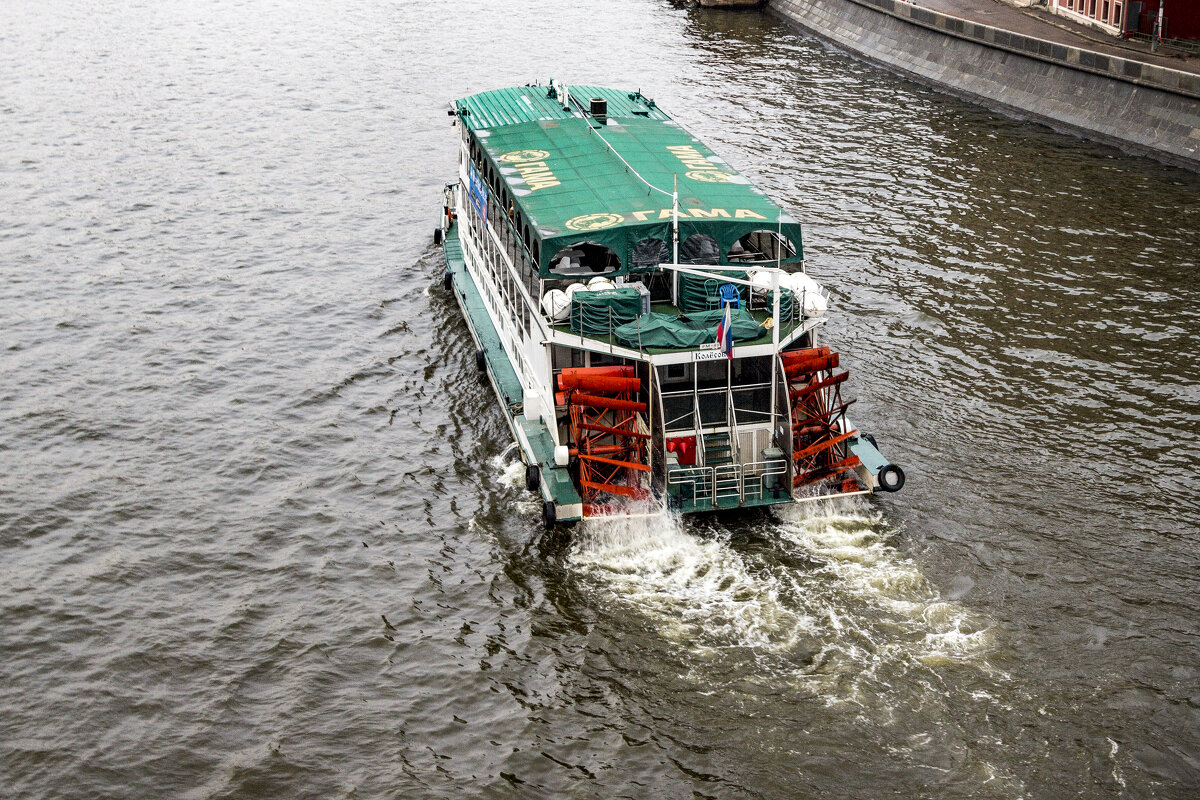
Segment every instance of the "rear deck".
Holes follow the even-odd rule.
[[[608,335],[598,334],[578,333],[572,330],[570,322],[552,325],[553,332],[569,336],[580,336],[585,342],[585,346],[595,350],[612,350],[616,348],[630,349],[627,345],[620,342],[611,332],[620,322],[608,325]],[[797,316],[780,324],[780,340],[785,341],[794,333],[810,329],[819,323],[819,318]],[[673,317],[684,316],[688,313],[675,304],[663,302],[651,304],[651,312]],[[692,351],[698,348],[669,348],[647,346],[631,348],[636,352],[651,356]],[[741,340],[736,342],[736,347],[744,347],[773,344],[773,337],[770,327],[763,326],[760,336],[752,340]],[[748,312],[760,326],[772,317],[771,309],[751,308]]]

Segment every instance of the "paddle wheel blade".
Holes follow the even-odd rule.
[[[610,513],[611,508],[601,501],[603,496],[648,501],[652,496],[649,486],[649,430],[641,416],[649,410],[647,404],[637,399],[642,383],[632,366],[563,369],[557,379],[557,385],[569,410],[571,451],[578,463],[578,487],[584,503],[585,517]]]
[[[594,394],[585,394],[576,390],[569,399],[569,404],[575,406],[609,410],[639,412],[647,412],[647,404],[622,397],[613,397]]]
[[[826,466],[807,471],[803,475],[797,474],[793,482],[794,488],[819,482],[836,476],[853,469],[861,463],[857,457],[851,456]],[[853,478],[856,489],[859,483]],[[843,486],[841,491],[847,491]],[[847,477],[846,481],[853,480]]]
[[[799,462],[809,459],[818,458],[828,450],[837,446],[844,442],[853,436],[857,435],[857,431],[852,431],[847,433],[841,434],[827,438],[822,438],[818,441],[794,453],[794,461]]]
[[[848,441],[858,433],[854,430],[846,430],[845,411],[853,401],[846,402],[841,399],[841,386],[849,378],[849,372],[834,373],[840,362],[839,355],[825,346],[781,353],[781,360],[788,383],[788,393],[792,408],[794,487],[811,485],[851,473],[840,482],[839,492],[856,491],[858,484],[852,472],[861,462],[848,451]]]
[[[583,430],[597,432],[630,436],[646,440],[651,439],[650,434],[633,431],[624,431],[620,429],[589,423],[582,423],[579,427]]]
[[[640,388],[640,380],[636,378],[604,376],[583,376],[577,375],[565,377],[561,374],[558,379],[558,389],[563,390],[578,389],[586,391],[609,393],[619,393],[629,391],[636,393]]]
[[[642,500],[646,500],[650,499],[651,494],[649,490],[617,484],[599,484],[581,479],[581,485],[597,492],[605,492],[633,499]]]

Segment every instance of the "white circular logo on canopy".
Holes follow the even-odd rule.
[[[690,171],[685,173],[686,177],[692,180],[704,182],[723,183],[730,182],[732,176],[726,173],[717,171]]]
[[[532,149],[512,151],[499,156],[498,160],[507,163],[534,162],[545,160],[551,156],[548,151]]]
[[[565,224],[568,229],[581,232],[594,231],[609,228],[621,224],[624,220],[624,215],[613,213],[594,213],[575,217],[569,220]]]

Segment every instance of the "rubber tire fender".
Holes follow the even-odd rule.
[[[433,243],[436,245],[441,245],[443,241],[443,231],[441,227],[436,227],[433,236]]]
[[[477,369],[481,372],[485,372],[487,367],[486,358],[483,350],[479,349],[475,351],[475,362]]]
[[[452,274],[449,270],[445,270],[443,277],[443,288],[448,291],[452,290],[453,284],[453,279]]]
[[[525,485],[527,490],[531,492],[536,492],[540,490],[540,466],[537,464],[527,464],[525,471]]]
[[[896,492],[903,488],[905,481],[905,475],[902,469],[898,465],[892,464],[888,464],[881,468],[877,476],[877,480],[881,489],[888,492]]]
[[[866,433],[861,434],[861,438],[866,440],[868,442],[878,451],[878,446],[875,438],[872,434]]]
[[[542,508],[542,518],[543,524],[546,530],[552,530],[556,523],[556,507],[554,501],[544,501]]]

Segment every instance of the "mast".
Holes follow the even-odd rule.
[[[772,358],[770,404],[771,424],[775,425],[777,409],[777,372],[780,365],[779,358],[779,345],[780,273],[778,269],[772,273],[772,295],[773,299],[772,308]]]
[[[772,274],[772,356],[770,406],[770,417],[773,430],[776,421],[777,405],[777,373],[780,362],[779,358],[780,296],[781,255],[782,251],[782,208],[780,208],[777,225],[777,239],[776,243],[777,259],[776,269]]]

